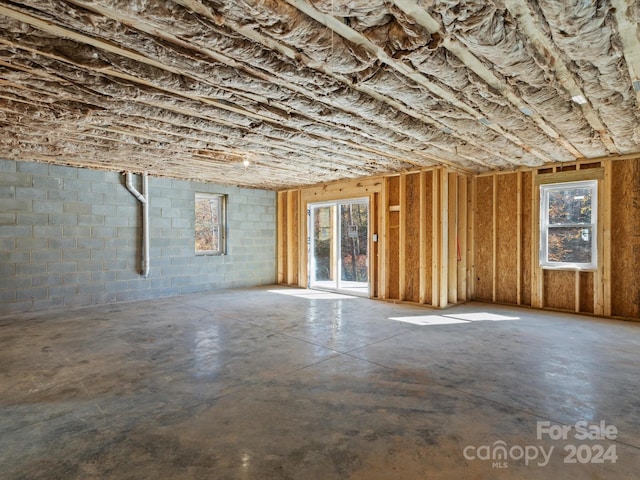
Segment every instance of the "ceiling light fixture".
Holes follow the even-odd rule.
[[[244,161],[243,159],[243,165],[246,167],[250,166],[251,162],[249,160],[245,159]]]
[[[580,105],[586,104],[587,102],[586,98],[582,95],[575,95],[577,96],[572,96],[571,99],[574,102]]]

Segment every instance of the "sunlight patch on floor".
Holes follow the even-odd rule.
[[[494,321],[515,320],[519,320],[521,317],[515,317],[496,314],[485,312],[478,312],[476,313],[471,313],[449,314],[445,315],[445,316],[454,318],[459,319],[471,321]]]
[[[357,297],[341,294],[330,292],[326,292],[314,290],[302,289],[279,289],[277,290],[267,290],[271,293],[293,296],[298,298],[311,299],[323,300],[334,299],[352,299]]]
[[[398,317],[391,317],[388,319],[422,326],[431,325],[439,325],[461,323],[469,323],[469,321],[456,319],[452,318],[448,318],[444,316],[434,315],[427,316],[420,316]]]
[[[399,321],[422,326],[439,325],[466,323],[470,323],[473,321],[494,321],[519,320],[521,317],[513,317],[485,312],[479,312],[477,313],[465,313],[455,314],[435,315],[417,316],[395,317],[389,317],[390,320]]]

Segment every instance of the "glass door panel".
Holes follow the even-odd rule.
[[[368,204],[364,202],[352,202],[340,204],[340,278],[338,289],[347,290],[368,294]]]
[[[330,288],[333,289],[337,288],[336,262],[335,263],[336,250],[335,246],[337,236],[335,218],[336,205],[327,205],[321,206],[313,206],[311,210],[312,234],[311,241],[312,255],[310,255],[311,264],[310,273],[310,287]]]
[[[342,291],[368,296],[368,200],[359,199],[318,204],[309,206],[310,227],[309,250],[309,287]]]

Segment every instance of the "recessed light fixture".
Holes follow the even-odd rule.
[[[586,104],[587,102],[586,98],[582,95],[577,95],[572,97],[571,96],[571,100],[576,103],[580,105]]]
[[[250,161],[246,159],[244,161],[243,159],[243,164],[246,168],[247,167],[250,165]]]

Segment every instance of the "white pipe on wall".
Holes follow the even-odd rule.
[[[150,255],[149,226],[149,206],[148,183],[148,174],[143,172],[142,179],[142,193],[139,192],[132,183],[132,172],[126,172],[126,187],[142,205],[143,209],[142,217],[143,223],[143,230],[142,235],[143,239],[142,250],[142,274],[144,278],[148,278],[150,267]]]

